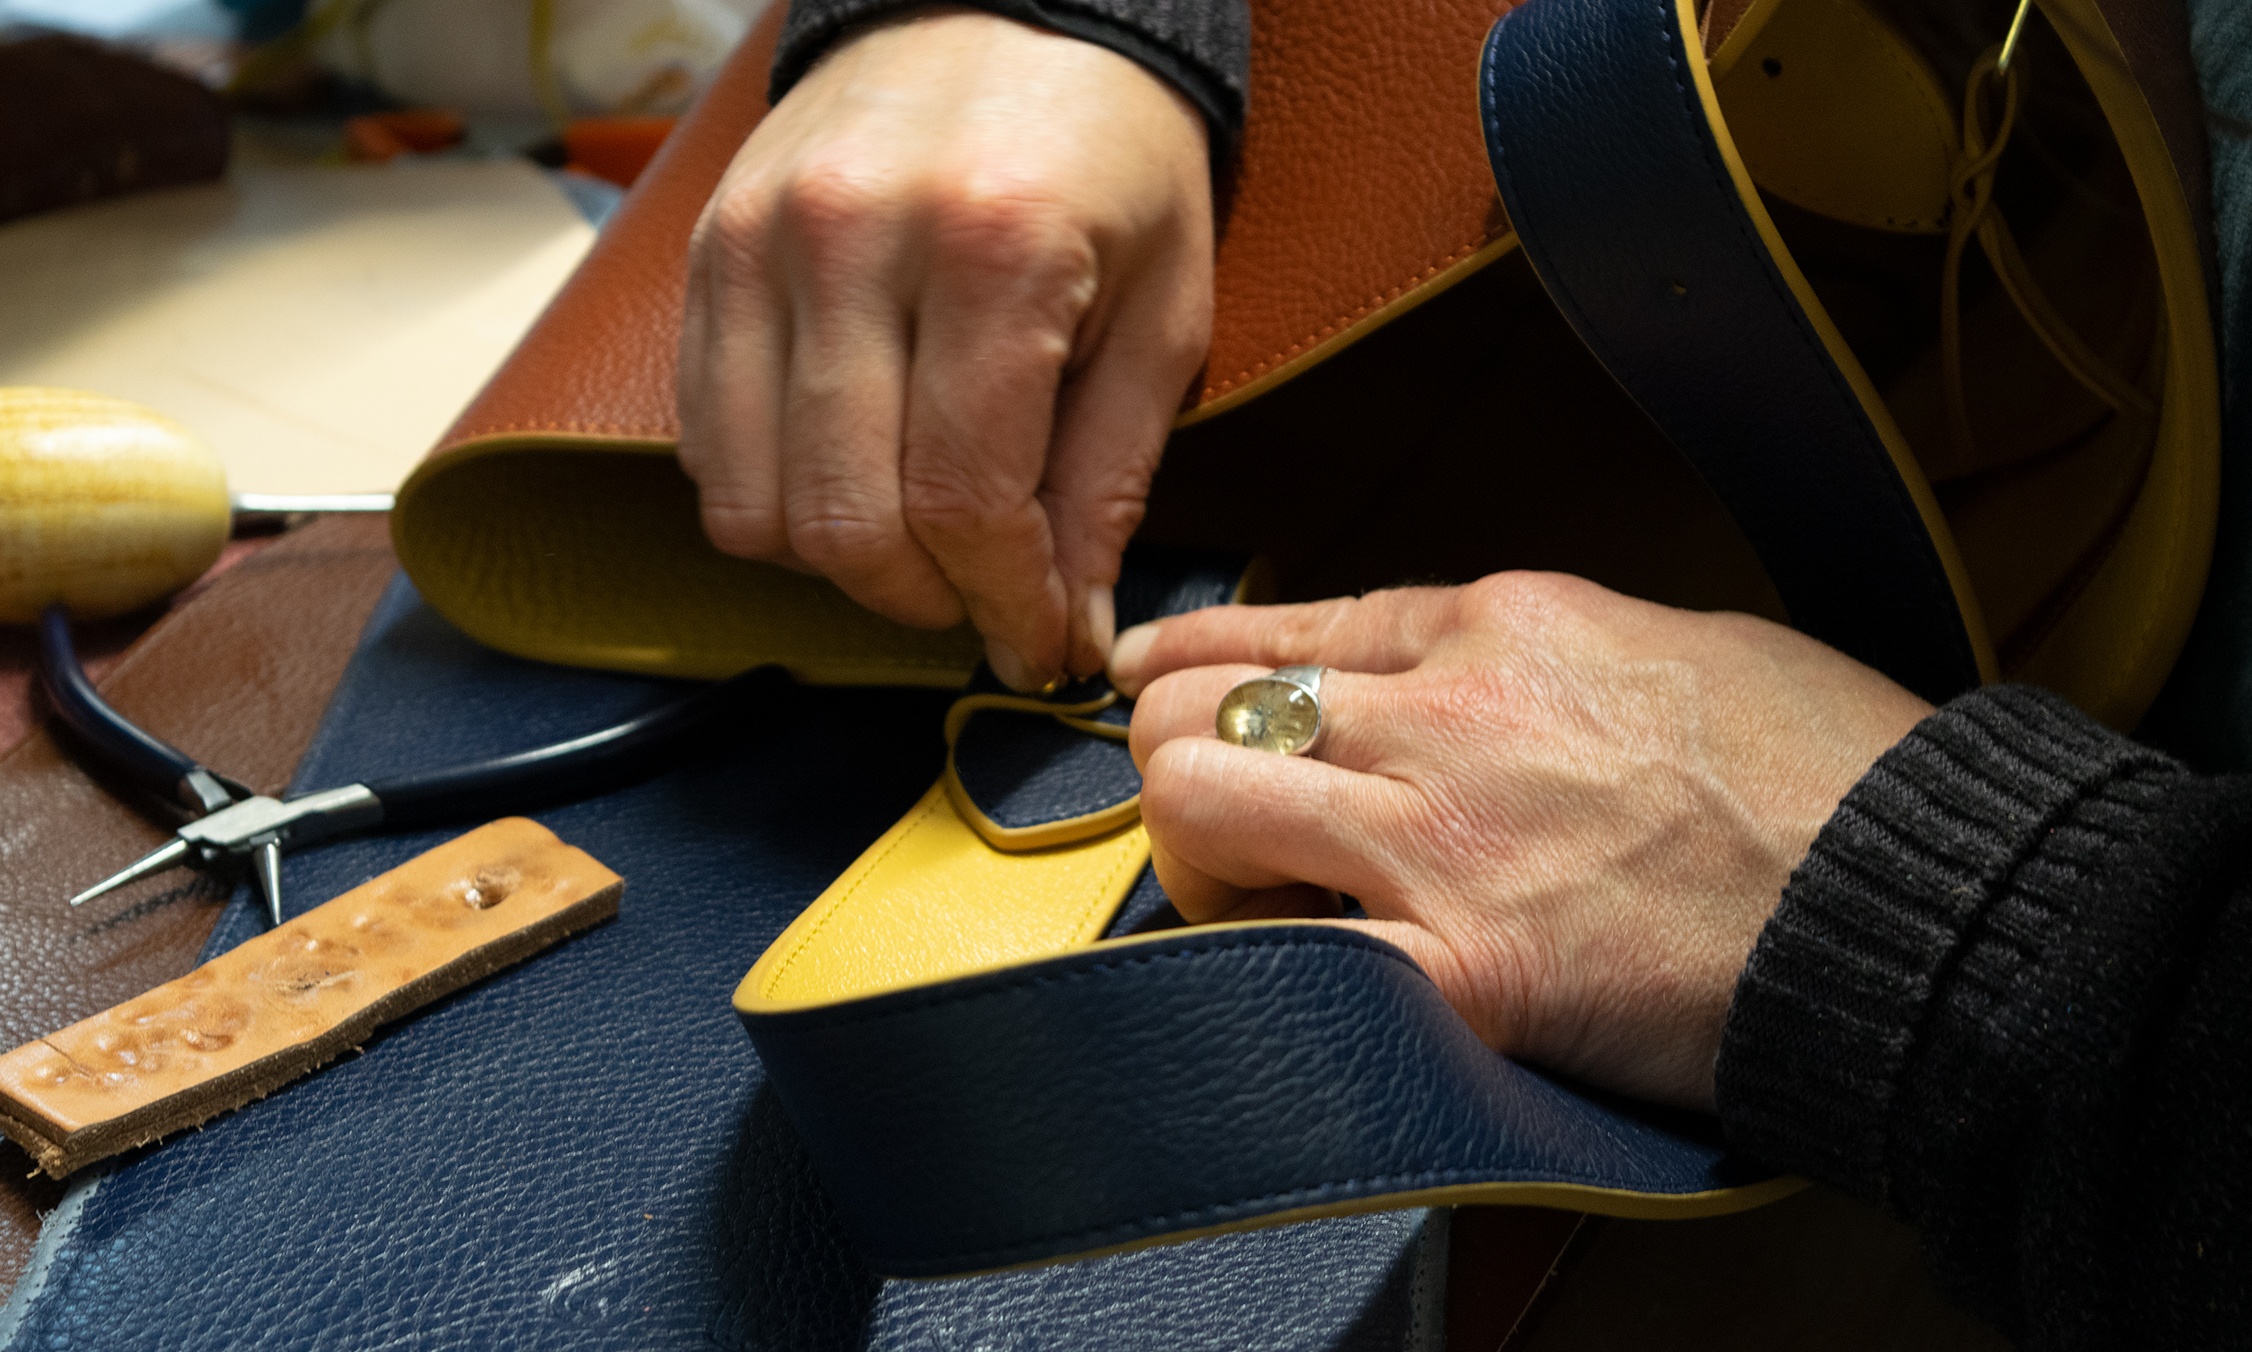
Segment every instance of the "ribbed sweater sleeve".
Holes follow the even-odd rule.
[[[1214,164],[1227,163],[1242,127],[1250,52],[1249,0],[964,0],[968,5],[1097,43],[1135,60],[1178,88],[1204,115],[1211,135]],[[770,99],[778,100],[846,28],[928,4],[930,0],[792,0],[771,73]]]
[[[1957,1299],[2030,1348],[2241,1347],[2252,1341],[2252,859],[2252,780],[2201,778],[2032,689],[2005,686],[1962,697],[1928,718],[1849,793],[1790,882],[1737,985],[1717,1069],[1717,1103],[1731,1142],[1746,1152],[1885,1205],[1916,1224],[1935,1274]]]

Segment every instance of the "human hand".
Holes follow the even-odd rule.
[[[1213,227],[1206,131],[1200,114],[1166,82],[1106,48],[982,13],[932,9],[848,39],[801,80],[746,141],[695,228],[680,366],[681,464],[699,485],[703,528],[722,551],[825,574],[862,605],[903,623],[936,629],[970,619],[984,635],[995,673],[1020,690],[1103,668],[1114,635],[1109,593],[1183,391],[1203,360],[1211,327]]]
[[[1689,613],[1621,596],[1574,577],[1511,573],[1459,588],[1406,589],[1310,605],[1212,608],[1127,631],[1113,653],[1112,681],[1138,698],[1130,735],[1160,881],[1191,922],[1337,913],[1335,893],[1355,896],[1372,918],[1357,924],[1409,953],[1484,1041],[1499,1050],[1643,1098],[1710,1109],[1721,1029],[1737,978],[1788,877],[1848,788],[1931,707],[1879,674],[1796,632],[1746,615]],[[1287,757],[1221,743],[1213,733],[1217,703],[1237,681],[1289,664],[1324,664],[1324,727],[1313,757]]]

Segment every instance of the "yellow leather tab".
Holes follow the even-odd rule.
[[[736,1008],[755,1013],[799,1008],[929,984],[1062,953],[1099,940],[1150,859],[1147,835],[1138,822],[1109,835],[1054,849],[1017,853],[996,850],[962,820],[943,785],[934,785],[914,808],[861,856],[762,955],[736,991]]]
[[[866,611],[826,580],[722,554],[703,536],[692,482],[679,470],[670,444],[544,435],[519,441],[487,440],[458,446],[423,463],[402,488],[391,520],[397,553],[425,600],[473,639],[534,660],[671,676],[720,679],[760,665],[780,665],[805,683],[961,686],[981,661],[983,645],[967,625],[940,632],[912,629]]]
[[[1717,97],[1744,163],[1759,187],[1803,209],[1864,227],[1910,233],[1937,233],[1946,230],[1951,166],[1959,143],[1953,102],[1924,58],[1862,0],[1789,0],[1748,35],[1740,24],[1713,63]]]

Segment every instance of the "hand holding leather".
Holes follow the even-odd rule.
[[[1019,689],[1101,669],[1113,637],[1109,595],[1173,415],[1207,348],[1212,313],[1213,209],[1203,119],[1183,97],[1133,61],[1092,44],[986,14],[929,9],[844,42],[784,97],[746,142],[704,211],[693,238],[680,369],[681,463],[699,484],[704,528],[722,551],[824,573],[862,604],[903,623],[942,628],[969,618],[985,636],[995,671]]]
[[[1127,631],[1113,653],[1113,683],[1140,694],[1131,734],[1159,879],[1191,922],[1316,913],[1331,892],[1358,898],[1371,918],[1358,924],[1411,954],[1483,1040],[1497,1049],[1633,1095],[1709,1110],[1722,1025],[1737,978],[1789,875],[1845,792],[1930,706],[1874,671],[1796,632],[1746,615],[1690,613],[1628,598],[1573,577],[1500,573],[1468,587],[1407,589],[1303,606],[1213,608]],[[1232,747],[1213,736],[1214,710],[1230,686],[1269,667],[1324,663],[1324,732],[1313,759]]]

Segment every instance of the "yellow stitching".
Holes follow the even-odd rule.
[[[1256,366],[1248,368],[1221,384],[1207,386],[1199,397],[1201,402],[1213,399],[1260,375],[1357,322],[1385,304],[1397,299],[1448,268],[1486,247],[1508,231],[1489,232],[1479,240],[1428,266],[1410,279],[1377,296],[1283,351],[1272,355]]]
[[[927,799],[921,812],[911,818],[887,848],[859,872],[859,876],[847,890],[836,898],[790,951],[768,982],[761,996],[772,998],[773,991],[782,981],[799,956],[818,936],[837,913],[843,909],[885,859],[909,838],[937,808],[937,802]]]

